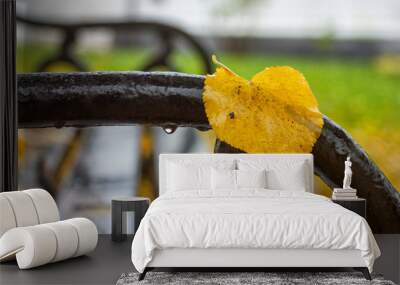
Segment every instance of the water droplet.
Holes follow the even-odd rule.
[[[177,128],[177,126],[170,125],[172,126],[167,126],[163,127],[163,131],[164,130],[166,134],[171,134],[175,132]]]

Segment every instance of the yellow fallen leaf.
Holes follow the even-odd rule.
[[[306,153],[311,152],[313,146],[320,135],[323,124],[323,117],[319,111],[317,102],[305,78],[300,72],[289,66],[279,66],[267,68],[257,74],[249,81],[239,76],[222,64],[213,56],[213,61],[220,66],[213,75],[206,76],[203,100],[207,117],[218,138],[232,146],[248,153]]]

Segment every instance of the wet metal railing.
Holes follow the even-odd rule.
[[[174,129],[181,126],[206,130],[210,128],[206,117],[202,99],[204,76],[191,75],[167,72],[97,72],[92,73],[49,73],[23,74],[18,76],[19,127],[56,127],[71,126],[78,127],[108,125],[142,124],[162,127],[166,129]],[[359,196],[368,199],[367,212],[368,221],[375,233],[400,233],[400,194],[362,148],[340,127],[324,116],[324,126],[321,134],[313,149],[315,172],[329,187],[338,187],[342,181],[344,161],[349,153],[352,157],[353,169],[358,175],[354,177],[352,185],[357,189]],[[215,152],[236,152],[238,151],[220,141],[215,148]]]

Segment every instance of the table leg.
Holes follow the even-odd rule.
[[[123,235],[124,222],[122,204],[114,201],[112,201],[112,240],[115,241],[123,241],[126,237],[125,233]]]
[[[141,221],[145,214],[149,206],[149,204],[147,203],[141,203],[135,206],[135,225],[134,234],[135,234],[139,226]]]

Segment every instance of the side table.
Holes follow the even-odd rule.
[[[340,205],[345,208],[354,212],[366,219],[366,199],[360,198],[356,198],[352,199],[342,199],[344,200],[336,199],[332,199],[333,202]]]
[[[150,199],[142,197],[117,197],[112,199],[112,241],[122,241],[127,238],[126,231],[126,216],[125,212],[129,212],[133,211],[135,216],[134,220],[134,234],[135,234],[139,226],[141,220],[144,216],[148,208],[150,203]]]

